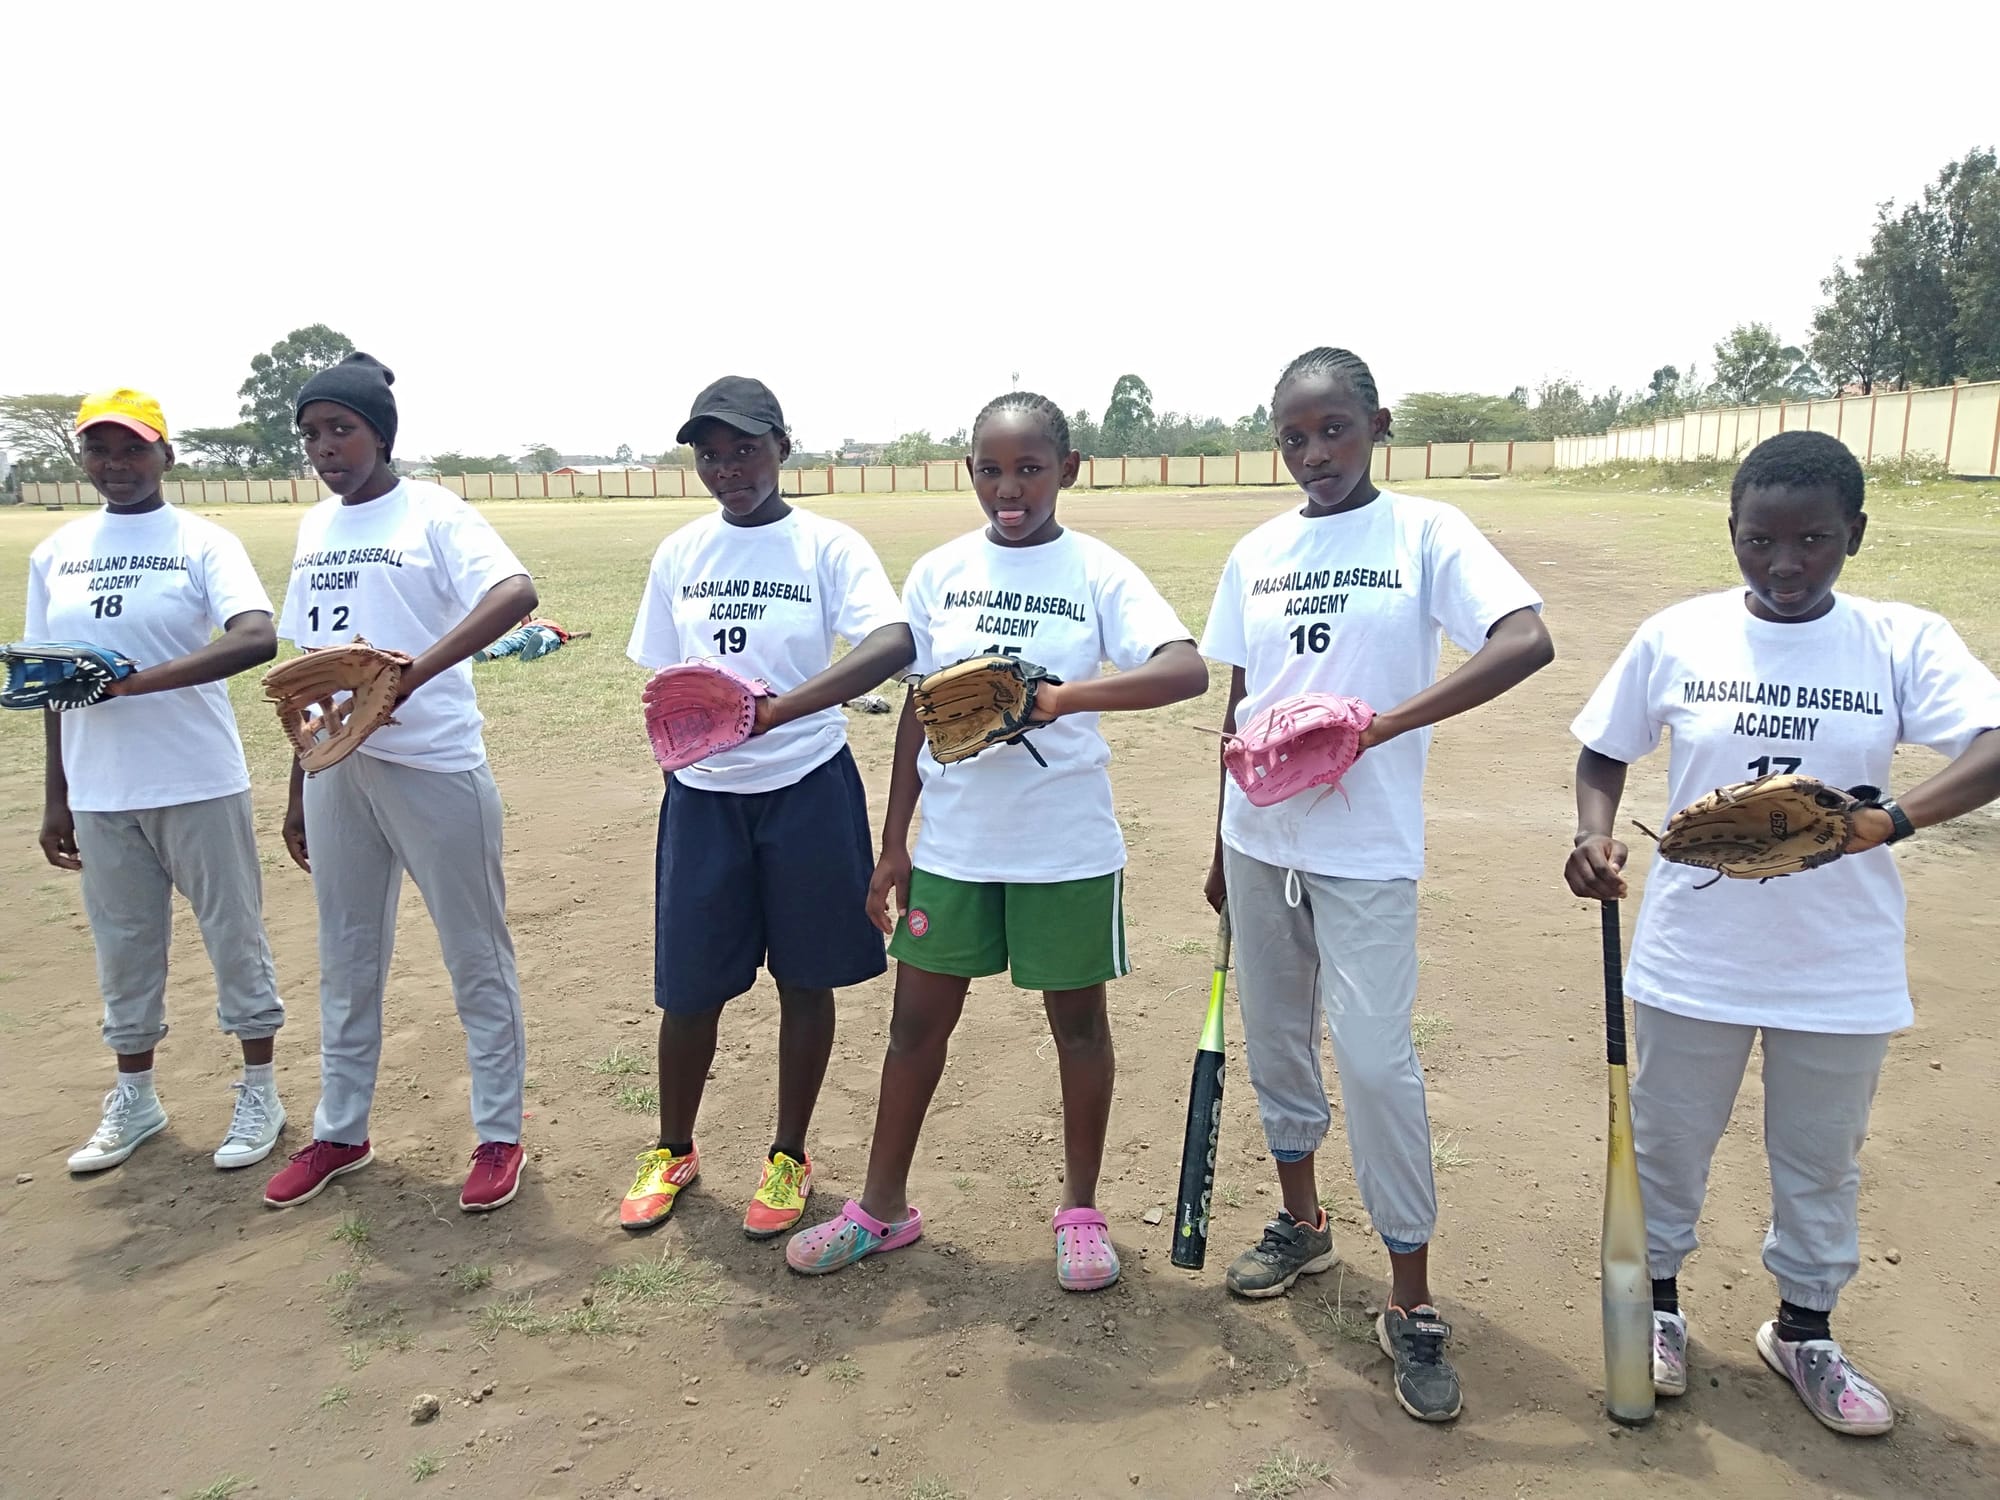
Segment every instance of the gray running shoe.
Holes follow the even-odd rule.
[[[1459,1377],[1443,1355],[1451,1329],[1430,1305],[1421,1305],[1407,1312],[1391,1306],[1377,1320],[1379,1346],[1395,1361],[1394,1387],[1398,1402],[1409,1415],[1421,1421],[1443,1422],[1455,1419],[1462,1409]]]
[[[1259,1299],[1283,1295],[1301,1275],[1319,1274],[1331,1268],[1336,1261],[1330,1225],[1323,1211],[1319,1228],[1301,1224],[1284,1211],[1268,1224],[1259,1243],[1238,1256],[1226,1271],[1226,1286],[1230,1292],[1246,1298]]]

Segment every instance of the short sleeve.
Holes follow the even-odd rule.
[[[654,670],[681,662],[683,658],[672,601],[676,586],[673,538],[669,536],[657,549],[643,589],[628,648],[628,657],[639,665]]]
[[[1248,655],[1244,624],[1244,599],[1239,549],[1232,549],[1219,580],[1200,644],[1201,653],[1211,660],[1239,668],[1248,667]]]
[[[864,538],[850,528],[840,527],[830,533],[823,555],[826,575],[834,605],[831,621],[834,631],[853,645],[885,626],[903,622],[905,611],[877,556]]]
[[[1121,671],[1129,671],[1145,663],[1166,644],[1182,640],[1192,642],[1192,634],[1150,580],[1130,560],[1107,548],[1099,561],[1102,569],[1095,588],[1103,657]]]
[[[917,653],[908,671],[912,676],[924,676],[938,670],[932,633],[933,603],[931,597],[930,570],[921,559],[906,580],[902,598],[904,616],[911,629]]]
[[[38,552],[31,556],[28,575],[24,638],[29,641],[49,639],[48,615],[49,593],[46,575],[50,559],[46,553]]]
[[[1654,709],[1652,687],[1657,656],[1657,635],[1649,624],[1630,641],[1571,725],[1571,732],[1585,747],[1607,758],[1628,764],[1637,761],[1658,747],[1665,721]]]
[[[1462,650],[1477,652],[1498,620],[1523,608],[1539,609],[1542,601],[1538,593],[1473,523],[1455,508],[1444,507],[1427,530],[1425,559],[1432,617]]]
[[[1924,746],[1952,758],[1959,757],[1982,732],[2000,727],[2000,679],[1970,651],[1954,628],[1943,618],[1926,612],[1918,614],[1913,634],[1906,648],[1898,651],[1897,698],[1901,721],[1901,739]]]
[[[446,510],[441,518],[444,548],[453,595],[460,608],[470,612],[496,584],[516,576],[528,576],[528,571],[483,514],[468,502],[458,502]]]
[[[218,628],[225,627],[230,619],[248,612],[272,613],[272,603],[253,566],[242,542],[232,533],[219,528],[210,532],[203,559],[204,576],[202,581],[212,624]]]

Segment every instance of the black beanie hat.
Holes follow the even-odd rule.
[[[295,404],[295,419],[313,401],[327,401],[349,408],[364,418],[382,438],[386,450],[392,453],[398,425],[397,407],[391,389],[394,372],[369,354],[357,351],[312,376],[301,389]]]

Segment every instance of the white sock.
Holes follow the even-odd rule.
[[[269,1090],[275,1087],[274,1063],[254,1064],[245,1063],[243,1070],[243,1081],[247,1087],[262,1090]]]
[[[154,1070],[150,1069],[134,1072],[120,1071],[117,1075],[119,1086],[132,1088],[142,1100],[155,1097]]]

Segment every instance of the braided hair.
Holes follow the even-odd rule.
[[[1325,375],[1346,381],[1369,409],[1379,409],[1380,401],[1375,380],[1367,363],[1349,350],[1329,347],[1318,347],[1301,354],[1285,367],[1274,389],[1271,406],[1274,416],[1279,399],[1288,385],[1299,379],[1317,375]]]
[[[1071,437],[1067,419],[1059,405],[1048,397],[1029,391],[1013,390],[991,400],[979,413],[970,431],[975,443],[979,430],[992,415],[1005,411],[1024,411],[1038,418],[1045,434],[1053,443],[1060,458],[1066,458],[1072,452]]]

